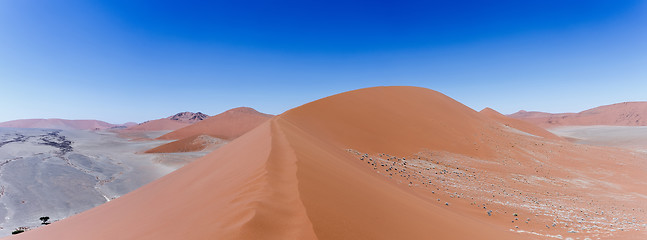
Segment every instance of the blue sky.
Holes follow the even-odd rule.
[[[0,121],[24,118],[98,119],[114,123],[161,118],[182,111],[200,111],[212,115],[237,106],[250,106],[264,112],[275,114],[326,96],[359,88],[387,85],[413,85],[437,90],[477,110],[490,107],[507,114],[521,109],[554,112],[571,112],[620,101],[647,101],[647,1],[581,1],[559,0],[501,1],[262,1],[156,1],[0,0]]]

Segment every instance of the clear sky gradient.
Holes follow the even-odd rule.
[[[600,0],[458,1],[252,1],[160,1],[0,0],[0,121],[27,118],[97,119],[114,123],[137,122],[164,117],[182,111],[200,111],[212,115],[237,106],[250,106],[267,113],[275,114],[326,96],[359,88],[388,85],[413,85],[437,90],[476,110],[489,106],[507,115],[521,109],[554,112],[572,112],[616,102],[647,100],[647,1]]]

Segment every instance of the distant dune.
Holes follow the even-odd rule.
[[[549,139],[558,140],[562,139],[560,137],[542,128],[524,121],[508,117],[490,108],[486,108],[482,110],[481,109],[480,113],[485,115],[490,118],[505,125],[518,130],[537,136],[543,137]]]
[[[214,145],[220,145],[236,138],[246,133],[271,118],[272,115],[261,113],[252,108],[244,107],[232,109],[206,119],[198,123],[174,131],[157,138],[162,140],[175,139],[179,140],[156,147],[145,152],[147,153],[158,153],[187,152],[200,151]]]
[[[130,131],[157,131],[170,130],[174,130],[190,125],[190,123],[177,121],[164,118],[162,119],[152,120],[129,127],[123,130]]]
[[[123,130],[130,131],[153,131],[176,130],[185,127],[202,120],[208,118],[208,115],[204,114],[200,112],[195,113],[189,112],[182,112],[166,118],[152,120],[129,127]]]
[[[626,102],[602,106],[576,113],[560,113],[554,114],[542,112],[528,112],[523,110],[513,114],[508,115],[509,117],[523,120],[537,125],[546,128],[561,126],[577,125],[582,126],[600,125],[623,126],[647,126],[647,102]]]
[[[593,236],[582,229],[595,229],[596,236],[620,239],[636,232],[629,221],[615,219],[645,219],[643,199],[647,193],[644,160],[636,155],[616,149],[585,146],[558,140],[531,126],[497,116],[493,111],[477,112],[442,94],[428,89],[413,87],[376,87],[342,93],[306,104],[274,117],[226,145],[156,181],[106,204],[61,221],[17,235],[11,239],[383,239],[514,239],[583,238]],[[547,137],[530,136],[521,131],[527,131]],[[514,124],[523,129],[510,131]],[[231,131],[222,137],[236,136]],[[192,125],[204,124],[210,119]]]
[[[122,125],[111,124],[103,121],[95,120],[73,120],[59,119],[53,118],[51,119],[25,119],[9,121],[0,123],[0,127],[23,128],[47,128],[52,129],[75,130],[101,130],[116,127]]]
[[[252,108],[244,107],[240,107],[238,108],[234,108],[217,115],[208,118],[198,123],[174,131],[161,136],[157,139],[167,140],[172,139],[180,139],[188,137],[192,137],[198,135],[207,135],[223,139],[230,140],[238,137],[256,127],[265,121],[272,117],[272,115],[261,113]]]

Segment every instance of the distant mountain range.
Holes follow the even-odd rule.
[[[125,128],[137,124],[131,122],[123,124],[113,124],[98,120],[71,120],[63,119],[51,118],[49,119],[26,119],[14,120],[0,123],[0,127],[21,128],[43,128],[52,129],[75,130],[101,130],[115,128]]]
[[[195,113],[191,112],[181,112],[174,115],[160,119],[148,121],[138,124],[134,122],[130,122],[122,124],[113,124],[98,120],[73,120],[53,118],[47,119],[22,119],[9,121],[0,123],[0,127],[21,128],[41,128],[52,129],[75,130],[94,130],[119,129],[153,131],[164,130],[175,130],[208,118],[209,116],[200,112]]]

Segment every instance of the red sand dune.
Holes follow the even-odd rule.
[[[23,128],[49,128],[53,129],[74,130],[93,130],[106,129],[114,127],[119,126],[119,125],[112,124],[105,122],[97,120],[73,120],[59,119],[53,118],[51,119],[25,119],[9,121],[0,123],[0,127]]]
[[[206,119],[200,122],[163,135],[158,138],[166,140],[171,139],[179,139],[179,140],[165,144],[152,149],[147,150],[146,153],[164,153],[201,151],[215,145],[220,145],[226,142],[234,139],[246,133],[271,118],[271,115],[261,113],[251,108],[243,107],[232,109]]]
[[[558,140],[562,139],[560,137],[542,128],[521,120],[516,119],[508,117],[490,108],[486,108],[480,111],[480,113],[483,114],[492,119],[509,127],[537,136],[543,137],[549,139]]]
[[[129,127],[123,130],[130,131],[154,131],[175,130],[190,125],[190,123],[177,121],[164,118],[162,119],[152,120],[133,126]]]
[[[545,239],[558,234],[562,237],[607,236],[631,239],[644,239],[629,221],[644,222],[644,200],[640,201],[647,193],[644,160],[630,152],[606,148],[585,146],[515,133],[499,123],[435,91],[413,87],[377,87],[346,92],[303,105],[273,118],[221,148],[156,181],[108,203],[61,221],[17,235],[11,239]],[[601,225],[590,233],[581,229],[595,224]],[[621,222],[606,223],[621,215]],[[578,229],[573,233],[566,233],[570,229]]]
[[[161,136],[158,139],[168,140],[173,139],[181,139],[198,135],[207,135],[218,138],[229,140],[239,137],[262,123],[272,117],[272,115],[261,113],[251,108],[245,107],[241,107],[237,108],[231,109],[220,114],[210,117],[198,123],[187,126]]]
[[[166,118],[148,121],[134,126],[129,127],[123,130],[130,131],[153,131],[176,130],[188,126],[192,124],[200,121],[207,118],[209,116],[200,112],[196,113],[186,112],[182,112]]]
[[[513,114],[507,115],[510,117],[523,120],[545,128],[569,125],[603,125],[626,126],[647,126],[647,102],[626,102],[602,106],[576,113],[561,113],[555,114],[540,112],[527,112],[523,110]]]

